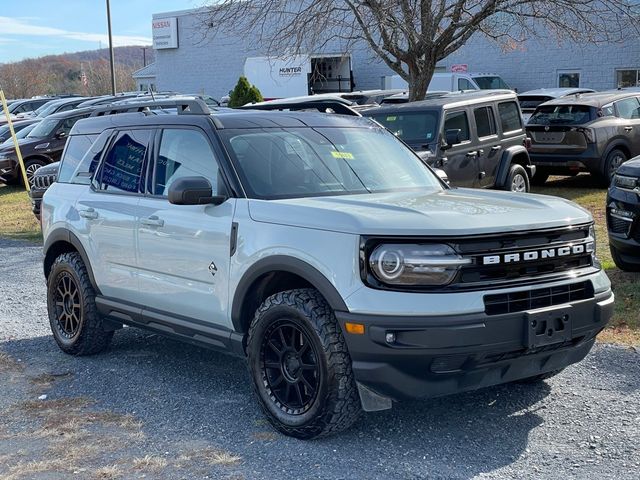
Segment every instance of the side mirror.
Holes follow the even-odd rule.
[[[168,199],[171,204],[180,205],[201,205],[210,204],[219,205],[225,201],[226,197],[221,195],[213,196],[211,183],[206,178],[199,176],[183,177],[176,180],[170,185],[168,193]]]
[[[447,147],[448,148],[449,148],[454,145],[461,143],[461,139],[460,135],[461,131],[460,129],[447,129],[445,133],[445,140]]]
[[[61,139],[66,138],[67,134],[63,131],[59,131],[55,134],[55,138],[57,139]]]

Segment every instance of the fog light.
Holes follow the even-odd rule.
[[[391,344],[395,343],[396,339],[396,334],[394,333],[386,333],[385,339],[387,343]]]

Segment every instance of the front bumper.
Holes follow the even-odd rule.
[[[357,382],[377,395],[395,400],[441,396],[513,381],[557,370],[582,360],[592,347],[597,333],[605,327],[613,312],[613,294],[609,288],[590,299],[543,309],[491,316],[484,313],[449,316],[428,316],[396,317],[336,312],[336,316],[345,332],[345,321],[365,324],[365,335],[345,334]],[[543,319],[552,325],[566,316],[567,328],[547,338],[533,334],[529,324]],[[394,333],[394,343],[387,343],[386,333]]]
[[[610,187],[607,197],[607,224],[610,244],[623,256],[623,259],[629,263],[635,263],[640,264],[640,194],[636,192],[614,187]],[[612,209],[630,213],[631,217],[624,220],[625,217],[618,216],[618,218],[612,216]]]

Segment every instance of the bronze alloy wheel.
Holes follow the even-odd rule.
[[[61,272],[56,279],[54,298],[55,311],[54,315],[56,320],[55,324],[59,334],[66,339],[71,339],[75,337],[80,330],[83,316],[83,311],[79,288],[75,280],[69,272]]]

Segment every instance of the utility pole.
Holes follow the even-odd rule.
[[[146,59],[146,49],[149,47],[141,47],[141,48],[143,52],[143,67],[146,67],[147,64]]]
[[[110,57],[111,81],[111,85],[112,95],[116,95],[116,81],[115,70],[114,53],[112,35],[111,19],[110,4],[110,0],[106,0],[107,17],[108,27],[108,34]]]

